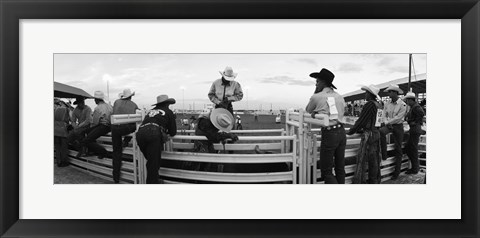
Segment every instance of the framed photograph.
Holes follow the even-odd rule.
[[[1,22],[1,139],[0,233],[2,237],[78,236],[159,237],[211,236],[364,237],[478,237],[479,209],[478,124],[479,34],[480,6],[478,1],[444,1],[434,0],[417,2],[391,1],[211,1],[49,1],[0,0]],[[325,173],[320,144],[328,136],[322,131],[334,131],[351,119],[353,126],[371,101],[386,111],[380,102],[388,103],[397,98],[388,94],[401,91],[403,100],[411,107],[416,108],[415,99],[425,104],[428,90],[429,104],[427,115],[429,146],[419,134],[421,150],[428,151],[428,175],[424,163],[419,172],[406,161],[400,177],[395,177],[395,144],[388,145],[390,156],[379,169],[378,184],[349,185],[355,181],[374,182],[375,176],[354,177],[360,167],[349,163],[344,185],[311,183],[344,183],[337,169],[333,180]],[[77,106],[84,99],[94,112],[102,100],[117,110],[115,100],[131,99],[138,104],[139,116],[96,117],[92,120],[99,125],[108,120],[112,127],[135,122],[137,128],[153,122],[141,122],[146,115],[155,116],[163,102],[171,102],[170,108],[176,115],[179,133],[175,139],[165,144],[165,156],[172,161],[190,159],[194,162],[218,162],[227,157],[229,163],[248,158],[254,163],[285,162],[285,169],[256,171],[249,177],[221,165],[179,173],[178,164],[162,165],[160,177],[147,175],[151,165],[142,166],[149,155],[136,139],[115,142],[107,136],[106,151],[115,153],[114,146],[125,147],[123,168],[115,175],[115,155],[97,152],[82,138],[78,143],[89,150],[68,150],[69,164],[64,162],[58,148],[67,136],[57,134],[57,114],[71,105]],[[256,153],[231,156],[190,156],[195,144],[191,118],[214,110],[218,106],[226,109],[212,125],[220,130],[238,133],[239,143],[214,144],[212,148],[224,153],[248,150]],[[331,96],[325,102],[331,108],[328,114],[309,115],[313,99],[322,84],[339,92],[347,103],[339,107]],[[259,139],[242,135],[242,130],[280,129],[277,141],[240,143]],[[217,77],[222,85],[234,82],[241,85],[221,101],[214,90]],[[74,170],[63,169],[66,165],[91,176],[93,180],[75,179]],[[357,152],[347,148],[345,158],[358,162]],[[394,184],[391,179],[407,179],[419,184]],[[347,144],[362,143],[360,137],[349,137]],[[408,128],[416,128],[409,109]],[[380,127],[389,119],[374,118]],[[55,105],[54,115],[50,113],[52,97]],[[418,127],[418,133],[427,130],[423,127]],[[70,173],[66,181],[62,173]]]

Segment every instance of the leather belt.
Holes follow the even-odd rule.
[[[340,128],[342,127],[342,124],[338,124],[336,125],[324,127],[322,127],[322,130],[330,130]]]

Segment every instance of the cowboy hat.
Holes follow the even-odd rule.
[[[104,100],[105,98],[105,96],[103,92],[101,91],[95,91],[94,94],[94,98],[97,99]]]
[[[73,104],[76,105],[81,102],[84,102],[85,100],[85,98],[81,97],[77,97]]]
[[[388,86],[384,91],[384,92],[395,91],[399,93],[397,94],[403,94],[403,92],[399,87],[398,85],[392,84]]]
[[[121,94],[120,98],[123,99],[125,99],[135,95],[135,92],[132,93],[130,89],[124,89],[122,93]]]
[[[153,106],[158,105],[156,104],[164,103],[175,104],[176,102],[176,100],[172,98],[169,98],[168,95],[161,95],[157,96],[157,103],[152,105]]]
[[[229,66],[227,66],[223,72],[219,71],[219,73],[224,77],[222,78],[226,78],[224,79],[228,81],[233,81],[236,77],[238,74],[239,73],[234,73],[232,68]]]
[[[211,112],[210,116],[210,120],[215,127],[221,131],[228,132],[233,128],[233,124],[234,120],[233,116],[228,110],[221,108],[216,108]]]
[[[402,99],[405,100],[409,98],[414,99],[416,99],[416,97],[415,93],[411,92],[408,92],[405,96],[404,95]]]
[[[380,96],[378,94],[380,90],[379,88],[374,85],[370,85],[368,86],[362,86],[361,89],[362,90],[369,92],[375,96],[379,100],[381,100]]]
[[[337,89],[332,83],[335,76],[332,72],[327,69],[323,68],[322,68],[320,72],[314,72],[309,75],[311,77],[316,79],[320,79],[325,81],[329,86],[335,89]]]

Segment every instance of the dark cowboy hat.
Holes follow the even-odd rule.
[[[323,80],[327,83],[327,85],[335,89],[337,89],[332,83],[335,76],[332,72],[327,69],[323,68],[322,68],[320,72],[314,72],[310,74],[310,77]]]
[[[172,98],[169,98],[168,95],[161,95],[157,96],[157,103],[152,105],[152,106],[156,106],[155,105],[163,103],[174,104],[176,103],[176,100]]]
[[[84,102],[85,100],[85,98],[83,97],[77,97],[75,102],[72,104],[76,105],[81,102]]]

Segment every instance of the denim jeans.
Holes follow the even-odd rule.
[[[345,159],[346,137],[345,129],[342,127],[334,129],[330,130],[322,130],[322,137],[320,149],[320,164],[321,174],[324,179],[326,184],[345,184]],[[335,177],[332,172],[333,166],[335,171]]]
[[[403,155],[402,148],[403,139],[404,135],[403,124],[395,124],[390,127],[385,126],[379,129],[380,131],[381,147],[383,160],[387,159],[387,147],[386,136],[388,133],[392,133],[394,140],[395,148],[394,152],[395,158],[395,170],[393,174],[394,176],[398,176],[400,174],[401,170],[401,163]]]
[[[159,176],[158,172],[160,168],[161,157],[161,153],[163,149],[162,135],[160,127],[152,125],[148,125],[140,128],[136,134],[137,143],[141,151],[147,160],[146,166],[147,168],[147,184],[159,184]]]
[[[113,174],[113,178],[115,182],[119,182],[120,177],[120,173],[122,161],[122,149],[123,151],[122,142],[122,136],[128,135],[129,134],[135,132],[136,128],[136,126],[133,122],[133,124],[113,125],[111,127],[112,141],[113,151],[112,157]]]
[[[82,147],[85,146],[91,151],[95,152],[97,155],[102,156],[106,156],[107,152],[105,148],[97,143],[96,144],[96,139],[97,139],[102,136],[107,134],[111,130],[110,127],[102,124],[97,125],[86,130],[87,136],[83,139],[81,143],[80,143]]]
[[[420,135],[421,134],[410,132],[406,147],[406,153],[408,156],[410,160],[412,166],[411,168],[414,172],[418,172],[419,170],[418,150],[418,146]]]

